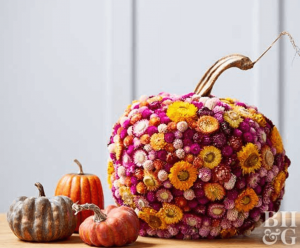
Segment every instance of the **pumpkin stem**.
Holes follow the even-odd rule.
[[[219,76],[226,70],[232,67],[236,67],[242,70],[247,70],[253,68],[256,62],[258,62],[271,48],[283,35],[288,35],[291,43],[296,51],[296,55],[297,53],[300,57],[300,49],[296,46],[294,41],[292,37],[289,33],[285,31],[281,33],[259,58],[253,62],[247,57],[243,55],[238,54],[234,54],[226,56],[217,61],[214,65],[209,68],[209,69],[204,75],[196,87],[194,93],[200,96],[209,96],[214,85]]]
[[[107,215],[102,212],[101,210],[97,205],[93,204],[88,204],[88,203],[80,205],[76,203],[75,202],[72,206],[72,208],[75,212],[75,216],[76,215],[80,212],[86,210],[92,210],[94,213],[94,221],[97,222],[101,222],[106,220],[107,219]]]
[[[45,197],[45,194],[44,189],[41,183],[37,182],[34,184],[38,189],[39,191],[39,197]]]
[[[78,165],[79,169],[79,173],[77,174],[82,175],[84,174],[83,171],[81,163],[76,159],[74,159],[74,162]]]

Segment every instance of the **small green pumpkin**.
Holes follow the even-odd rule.
[[[73,203],[71,199],[65,196],[56,196],[51,198],[45,197],[43,186],[39,183],[35,184],[39,191],[39,197],[30,197],[22,196],[16,199],[11,205],[7,215],[7,220],[12,231],[18,238],[25,241],[46,242],[68,238],[74,231],[76,227],[76,221],[77,219],[73,212],[72,207]]]

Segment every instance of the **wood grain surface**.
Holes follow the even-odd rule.
[[[270,246],[263,243],[264,232],[269,228],[262,226],[255,229],[250,236],[240,236],[229,239],[225,239],[209,240],[205,239],[197,240],[185,240],[163,239],[139,237],[137,241],[129,246],[130,248],[137,247],[155,248],[156,247],[169,247],[174,248],[185,247],[192,248],[207,247],[211,248],[242,247],[249,247],[256,248],[261,247],[286,247],[282,241],[280,235],[277,238],[277,242]],[[89,247],[80,240],[78,234],[73,234],[69,239],[62,241],[47,243],[35,243],[20,241],[11,231],[6,220],[6,214],[0,214],[0,247],[10,248],[11,247],[58,247],[66,247],[64,248],[73,247],[73,248],[80,247]],[[271,228],[272,232],[276,232],[276,229],[280,229],[281,232],[287,229],[294,229],[295,233],[291,230],[286,232],[286,243],[291,243],[291,237],[296,237],[296,244],[291,247],[300,247],[300,213],[297,213],[296,218],[296,227],[290,227],[290,217],[288,213],[287,216],[286,223],[287,227],[277,227]],[[281,214],[277,218],[280,224],[281,222]]]

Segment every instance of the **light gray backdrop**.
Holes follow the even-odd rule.
[[[203,1],[193,0],[143,0],[139,1],[129,0],[77,1],[0,0],[0,111],[1,117],[0,140],[0,212],[6,212],[13,199],[21,195],[38,195],[33,183],[38,181],[43,184],[47,195],[53,195],[57,181],[65,174],[79,171],[73,162],[74,157],[82,162],[85,171],[96,174],[101,178],[104,190],[106,205],[113,203],[106,181],[106,164],[108,155],[106,145],[112,125],[131,101],[143,94],[156,94],[162,91],[181,94],[192,91],[206,69],[222,56],[233,53],[240,53],[248,56],[254,60],[266,49],[282,30],[288,30],[300,45],[299,17],[300,1],[294,0],[287,1],[271,0],[260,1],[220,0]],[[283,135],[286,151],[292,162],[282,210],[300,210],[300,200],[298,196],[300,164],[299,143],[300,139],[299,124],[300,120],[298,102],[300,91],[300,58],[294,58],[295,52],[285,37],[250,71],[230,70],[220,77],[213,91],[215,95],[233,97],[255,105],[278,125]]]

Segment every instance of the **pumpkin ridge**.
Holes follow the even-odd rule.
[[[111,230],[113,234],[114,243],[116,246],[120,246],[120,245],[125,237],[126,237],[123,231],[122,225],[123,225],[127,222],[125,221],[122,222],[123,217],[122,219],[121,215],[122,216],[119,212],[118,216],[114,216],[113,214],[108,216],[108,219],[106,220],[106,224]],[[127,244],[127,241],[126,242]]]
[[[76,216],[74,214],[72,207],[73,201],[69,198],[68,197],[66,198],[70,207],[69,209],[68,207],[69,211],[69,215],[73,217],[75,221],[71,222],[68,223],[70,224],[69,227],[71,227],[67,230],[73,229],[71,230],[75,230],[77,224],[76,220],[77,222]]]
[[[35,240],[39,242],[41,242],[43,239],[43,215],[42,213],[44,209],[43,207],[44,201],[47,199],[44,197],[38,197],[37,199],[36,197],[35,211],[34,222],[33,227],[35,231]]]
[[[60,217],[61,215],[63,225],[60,224],[61,230],[61,234],[60,239],[64,239],[67,235],[65,233],[67,230],[67,226],[68,218],[67,213],[66,209],[67,211],[67,206],[65,205],[67,205],[64,199],[65,196],[61,196],[61,198],[59,198],[59,202],[60,202],[61,207],[60,211],[61,213]]]
[[[106,230],[107,235],[107,239],[106,243],[107,241],[109,245],[107,246],[111,246],[115,244],[116,244],[116,238],[114,234],[115,234],[112,229],[110,225],[108,225],[107,221],[103,221],[105,222],[102,222],[102,229],[104,225],[105,226],[107,227],[103,229],[106,229],[107,231]],[[100,223],[99,227],[101,225]]]
[[[43,206],[47,209],[43,211],[47,213],[43,214],[44,219],[42,224],[43,232],[43,241],[51,241],[53,236],[52,221],[52,215],[51,204],[48,198],[47,197],[45,201],[46,207],[45,205]]]
[[[91,235],[90,240],[91,238],[91,242],[93,245],[99,247],[97,246],[101,246],[101,244],[98,239],[97,234],[97,233],[96,229],[97,225],[91,225],[91,228],[89,232]]]
[[[78,202],[80,203],[81,201],[81,196],[80,187],[78,187],[78,184],[80,184],[80,177],[79,175],[76,175],[72,176],[72,181],[68,184],[70,184],[70,191],[68,195],[75,203]],[[80,213],[78,213],[77,216],[77,224],[76,228],[77,232],[79,230],[79,226],[81,222],[82,218],[82,214]]]
[[[97,196],[98,200],[98,204],[97,204],[100,208],[101,209],[105,208],[104,207],[104,198],[102,185],[100,180],[97,176],[97,178],[95,178],[98,195]]]
[[[99,206],[99,201],[98,196],[97,194],[98,190],[96,182],[96,178],[92,176],[87,176],[87,178],[89,182],[89,190],[91,194],[91,200],[90,202],[95,204],[95,205]],[[93,190],[93,186],[96,186],[96,191]]]
[[[33,222],[30,220],[34,219],[34,212],[32,211],[35,207],[35,199],[33,198],[28,198],[24,200],[23,205],[26,206],[22,208],[21,211],[23,212],[22,214],[27,216],[27,221],[25,224],[23,221],[22,226],[22,237],[28,240],[32,241],[33,239],[33,230],[32,225],[33,227]]]
[[[21,232],[20,233],[21,227],[21,221],[20,221],[22,217],[22,213],[19,208],[17,211],[17,207],[18,209],[20,204],[21,206],[22,202],[20,201],[19,201],[15,204],[14,211],[15,215],[14,213],[13,224],[12,222],[13,229],[17,236],[21,239],[23,239]]]
[[[90,203],[91,201],[91,197],[90,184],[88,179],[89,178],[84,175],[82,176],[81,177],[80,184],[81,198],[80,196],[81,202],[82,204],[86,203]],[[84,211],[81,216],[83,221],[88,217],[92,215],[94,213],[90,210],[86,211]],[[83,193],[84,191],[84,195]]]
[[[97,231],[99,230],[99,225],[94,224],[95,229],[94,227],[94,229],[97,241],[98,241],[99,246],[101,246],[101,244],[102,238],[101,240],[102,237],[101,232]]]
[[[127,229],[133,229],[132,235],[133,241],[129,242],[131,243],[135,241],[136,232],[138,235],[139,231],[139,221],[133,217],[136,215],[134,211],[131,209],[126,207],[122,207],[122,209],[126,211],[126,214],[131,216],[132,217],[128,218],[127,219],[130,224],[132,226]],[[134,220],[135,222],[135,223],[133,222]]]
[[[57,196],[50,200],[52,208],[53,222],[55,233],[54,232],[54,237],[60,237],[62,232],[61,231],[60,224],[62,220],[61,215],[59,209],[59,204],[58,206],[59,201]]]
[[[73,176],[71,176],[65,175],[65,181],[63,181],[61,185],[63,186],[60,186],[62,189],[60,193],[60,195],[68,195],[69,197],[70,193],[71,183],[73,179]]]

